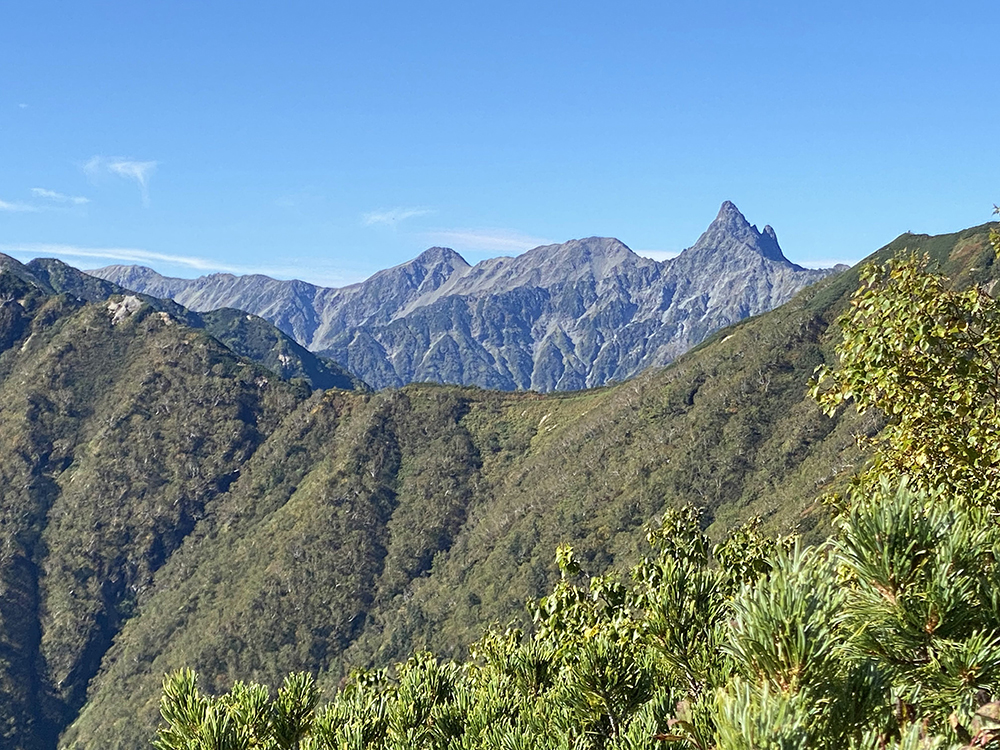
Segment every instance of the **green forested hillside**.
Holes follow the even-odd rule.
[[[723,750],[996,750],[1000,745],[1000,569],[995,553],[1000,537],[993,510],[977,506],[947,491],[923,492],[887,478],[851,498],[854,507],[838,517],[839,530],[828,544],[805,548],[788,539],[763,539],[753,523],[713,546],[700,529],[695,509],[671,510],[646,533],[652,547],[629,575],[583,576],[569,546],[556,550],[562,577],[543,599],[528,604],[535,620],[530,630],[491,628],[462,661],[420,652],[387,669],[355,671],[336,691],[322,692],[306,671],[287,676],[276,695],[263,684],[237,682],[221,696],[203,693],[192,670],[179,669],[164,680],[157,750],[210,750],[221,747],[254,747],[283,750]]]
[[[276,685],[290,668],[314,670],[332,687],[351,665],[388,663],[421,646],[459,656],[489,622],[522,616],[524,599],[544,592],[557,575],[551,552],[560,542],[572,542],[591,571],[635,561],[643,524],[667,507],[691,501],[706,508],[719,533],[752,514],[763,513],[775,530],[822,523],[823,515],[812,502],[821,491],[851,472],[859,456],[852,431],[875,428],[857,421],[831,422],[805,396],[806,378],[824,358],[820,340],[826,322],[803,299],[780,315],[742,325],[700,356],[618,387],[554,397],[422,385],[363,396],[316,396],[298,410],[248,464],[219,509],[162,571],[153,590],[110,653],[86,708],[65,739],[82,745],[133,746],[155,721],[161,674],[186,665],[198,668],[209,691],[225,690],[235,678],[250,678]]]
[[[420,385],[375,393],[318,392],[312,396],[231,357],[223,347],[146,309],[112,326],[106,305],[82,306],[57,296],[14,306],[24,290],[14,290],[0,311],[0,342],[10,341],[0,360],[0,439],[5,447],[0,464],[5,539],[2,647],[7,734],[23,747],[52,747],[56,733],[83,707],[62,741],[80,747],[140,747],[152,736],[163,673],[185,666],[197,669],[208,691],[225,691],[236,678],[278,685],[289,670],[308,669],[331,689],[351,666],[383,665],[424,647],[459,657],[491,622],[523,617],[525,598],[543,595],[560,576],[551,555],[559,543],[571,543],[585,569],[594,573],[636,562],[643,550],[641,528],[669,508],[691,504],[702,509],[706,531],[715,540],[752,515],[761,515],[769,532],[799,530],[818,540],[829,531],[827,512],[815,499],[851,476],[864,457],[855,437],[877,432],[880,419],[848,412],[831,421],[805,393],[814,368],[832,359],[833,336],[827,329],[858,281],[851,271],[807,290],[785,307],[725,330],[674,365],[611,388],[552,396]],[[907,236],[895,242],[930,249],[949,268],[981,281],[990,279],[985,227],[944,238]]]
[[[213,339],[145,306],[115,322],[107,304],[84,306],[64,296],[41,296],[8,275],[1,275],[0,341],[7,345],[0,357],[0,486],[3,513],[0,531],[0,671],[2,730],[7,747],[48,747],[83,703],[87,685],[121,624],[131,616],[154,574],[239,473],[242,464],[306,393],[239,359]]]

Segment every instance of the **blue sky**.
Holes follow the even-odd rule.
[[[808,265],[857,260],[905,231],[940,233],[986,222],[1000,197],[995,69],[1000,13],[984,2],[946,9],[943,3],[663,2],[188,2],[66,2],[9,0],[0,7],[0,250],[23,259],[53,255],[84,268],[138,261],[172,275],[191,276],[213,271],[260,272],[336,285],[355,281],[437,244],[453,247],[471,261],[589,235],[616,236],[638,252],[663,256],[690,246],[728,198],[756,225],[772,224],[789,258]]]

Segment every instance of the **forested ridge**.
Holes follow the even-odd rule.
[[[39,293],[10,273],[0,315],[0,431],[4,545],[0,645],[2,736],[10,747],[50,748],[56,745],[105,748],[143,746],[156,734],[163,674],[193,667],[206,694],[224,694],[239,679],[277,688],[291,671],[314,675],[327,701],[353,700],[387,705],[404,681],[371,673],[428,648],[438,655],[413,662],[412,691],[424,690],[426,675],[441,673],[444,687],[464,678],[469,645],[483,639],[475,664],[484,665],[490,642],[500,662],[530,646],[549,614],[523,608],[525,600],[566,600],[574,618],[594,619],[584,631],[618,615],[573,572],[577,566],[602,580],[609,571],[670,566],[662,545],[649,548],[643,531],[650,522],[685,523],[705,553],[683,558],[731,599],[750,573],[725,571],[711,549],[754,516],[762,522],[743,533],[752,549],[766,549],[776,533],[819,542],[837,529],[819,496],[846,488],[866,454],[855,438],[876,435],[884,422],[877,410],[840,409],[831,420],[805,391],[816,366],[834,365],[837,334],[829,330],[858,282],[854,271],[809,288],[781,309],[725,330],[675,364],[613,387],[551,396],[425,385],[376,392],[310,391],[236,356],[217,340],[146,304],[115,323],[108,301],[83,304],[65,296]],[[881,252],[889,258],[902,246],[929,252],[961,285],[993,279],[987,227],[939,238],[907,235]],[[607,596],[626,596],[620,632],[641,631],[653,582],[620,587],[608,578]],[[682,695],[673,689],[640,710],[646,723],[674,718]],[[560,573],[551,556],[564,543],[574,550]],[[356,668],[369,675],[341,694],[336,689]],[[505,748],[538,743],[526,728],[522,739],[496,740]],[[441,742],[486,743],[463,730]],[[592,743],[598,729],[556,736]],[[557,660],[544,667],[556,675],[571,662]],[[635,741],[652,742],[649,735],[635,723]],[[511,619],[526,635],[504,635]],[[650,665],[642,679],[663,679]],[[553,625],[549,647],[563,637]],[[569,712],[563,726],[584,720]]]

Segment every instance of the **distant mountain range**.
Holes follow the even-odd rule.
[[[495,258],[471,266],[455,251],[435,246],[409,262],[377,273],[364,282],[342,288],[325,288],[299,281],[282,281],[259,275],[214,274],[193,279],[168,278],[142,266],[108,266],[87,273],[152,297],[169,298],[197,312],[234,307],[267,319],[307,348],[337,362],[375,388],[427,381],[471,385],[504,390],[568,390],[598,386],[632,377],[648,367],[667,364],[715,330],[784,304],[800,289],[838,269],[805,269],[786,260],[770,225],[759,231],[727,200],[701,239],[674,259],[660,262],[639,256],[617,239],[595,237],[535,248],[519,256]]]

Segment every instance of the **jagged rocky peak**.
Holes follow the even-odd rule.
[[[471,266],[455,250],[433,246],[414,258],[348,287],[297,289],[296,283],[241,276],[224,285],[212,276],[189,281],[183,290],[167,279],[153,285],[157,296],[169,296],[198,311],[232,306],[264,317],[308,347],[340,363],[376,388],[430,380],[505,389],[534,388],[543,390],[587,387],[633,376],[646,367],[666,364],[718,328],[782,304],[803,287],[830,272],[802,269],[784,259],[773,228],[754,228],[732,202],[726,201],[699,241],[676,258],[661,263],[636,254],[616,238],[594,236],[540,246],[513,257],[492,258]],[[150,294],[150,283],[136,283],[136,289]],[[567,338],[552,337],[558,328]]]
[[[424,251],[411,260],[379,272],[373,275],[369,281],[381,278],[389,279],[403,277],[420,280],[429,277],[441,279],[446,279],[457,271],[462,272],[470,268],[468,262],[457,252],[449,248],[435,246]]]
[[[749,223],[745,217],[732,202],[727,200],[722,205],[716,218],[689,251],[731,252],[743,249],[748,249],[770,260],[788,263],[779,246],[776,234],[770,225],[765,226],[763,232],[758,231],[756,226]]]
[[[436,288],[457,272],[461,274],[470,268],[468,262],[457,252],[449,248],[435,246],[426,250],[415,258],[397,266],[379,272],[362,284],[373,284],[379,287],[389,284],[403,284],[426,291]]]
[[[760,235],[759,246],[764,257],[777,261],[787,261],[781,249],[777,239],[776,233],[770,225],[766,225]]]
[[[749,226],[748,222],[733,202],[726,200],[721,205],[716,220],[728,223],[736,223],[734,224]]]
[[[437,267],[444,266],[452,269],[469,267],[468,262],[458,253],[450,248],[435,246],[426,250],[419,255],[410,263],[427,267]]]

